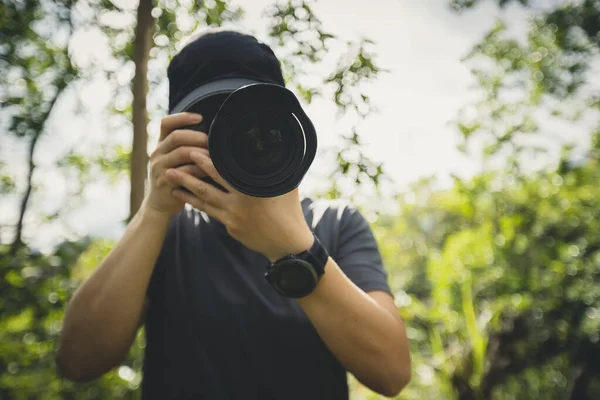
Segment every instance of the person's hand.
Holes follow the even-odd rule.
[[[201,115],[190,113],[179,113],[166,116],[162,119],[159,142],[155,150],[150,157],[150,174],[148,194],[144,200],[144,206],[159,214],[171,217],[179,212],[184,208],[185,202],[171,195],[171,192],[178,186],[171,180],[167,179],[165,174],[168,169],[175,169],[191,176],[202,178],[207,176],[193,161],[189,155],[193,150],[207,155],[208,137],[205,133],[187,129],[178,129],[182,127],[198,124],[202,119]]]
[[[168,170],[166,175],[169,179],[173,197],[178,201],[188,203],[224,224],[230,235],[250,249],[262,254],[270,260],[274,261],[288,254],[295,254],[308,249],[312,246],[314,238],[303,214],[298,192],[294,190],[281,196],[270,198],[259,198],[246,195],[235,190],[218,174],[211,159],[203,152],[192,152],[191,157],[195,164],[217,183],[224,187],[228,192],[223,191],[195,177],[186,171],[172,168]],[[189,192],[176,188],[180,186],[186,188]]]

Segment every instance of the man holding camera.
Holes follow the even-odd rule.
[[[176,55],[169,66],[170,114],[162,120],[159,144],[151,156],[149,190],[142,206],[128,226],[122,238],[73,297],[66,313],[57,359],[60,372],[69,379],[84,381],[96,378],[122,362],[141,324],[145,325],[147,339],[142,390],[143,399],[348,399],[347,370],[371,390],[394,397],[410,380],[410,355],[404,326],[395,306],[377,245],[366,220],[354,206],[341,201],[300,199],[297,186],[314,155],[312,126],[285,87],[279,63],[270,48],[250,36],[230,31],[215,31],[197,37]],[[295,119],[273,119],[246,112],[249,129],[241,130],[242,122],[233,123],[227,107],[234,110],[244,96]],[[306,150],[299,155],[303,168],[290,162],[297,154],[287,154],[289,131],[305,133]],[[244,184],[239,176],[253,176],[254,185]],[[285,175],[289,181],[273,179],[276,170]]]

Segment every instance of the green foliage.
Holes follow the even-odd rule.
[[[79,72],[71,61],[68,44],[74,29],[73,16],[74,1],[53,2],[45,0],[30,0],[26,1],[6,1],[0,9],[0,98],[0,114],[8,129],[0,131],[0,140],[15,139],[25,143],[27,150],[26,158],[27,174],[26,181],[22,183],[25,188],[22,193],[15,193],[16,184],[11,170],[0,177],[0,193],[22,196],[18,220],[15,230],[14,246],[22,245],[22,235],[23,223],[30,197],[38,191],[32,179],[37,167],[35,160],[37,146],[46,129],[46,124],[54,107],[71,82],[79,78]],[[6,169],[5,163],[0,159],[0,164]]]
[[[567,3],[542,11],[530,13],[529,28],[524,42],[509,36],[504,22],[499,21],[465,58],[473,67],[472,71],[484,95],[481,101],[463,110],[457,121],[460,132],[467,142],[476,137],[482,138],[485,146],[484,154],[488,159],[498,155],[503,158],[509,153],[512,167],[519,168],[522,161],[548,149],[542,143],[547,143],[548,133],[533,135],[539,133],[539,123],[551,118],[580,119],[588,106],[597,102],[589,69],[600,49],[597,1]],[[475,5],[479,1],[455,1],[451,3],[456,10],[465,10]],[[532,140],[539,144],[535,146],[521,144]],[[500,1],[499,5],[503,7],[511,1]],[[546,110],[549,106],[553,110],[548,114]],[[529,1],[518,1],[527,6]],[[466,151],[466,142],[461,148]]]
[[[68,57],[66,45],[54,36],[53,27],[60,26],[66,36],[70,35],[71,28],[70,15],[73,1],[66,1],[50,6],[50,2],[31,0],[28,1],[6,2],[0,9],[0,68],[3,72],[0,76],[0,110],[9,111],[12,115],[9,131],[15,135],[33,137],[40,132],[57,98],[71,80],[75,78],[76,72]]]
[[[99,164],[103,172],[108,175],[112,182],[115,182],[117,179],[123,172],[128,170],[130,163],[131,150],[122,146],[115,146],[105,151],[105,154],[100,155],[98,159],[93,161],[97,164]]]
[[[140,396],[136,390],[140,383],[141,377],[140,372],[144,343],[142,332],[120,370],[109,373],[101,379],[85,384],[76,384],[59,378],[55,366],[55,351],[62,323],[64,309],[73,292],[106,255],[114,243],[101,240],[92,243],[90,239],[84,238],[76,242],[65,241],[50,254],[43,254],[29,247],[23,246],[15,253],[11,252],[9,246],[0,246],[0,289],[3,295],[0,299],[0,372],[0,399],[96,399],[119,398],[136,399]]]
[[[441,192],[430,191],[426,184],[414,189],[422,195],[418,203],[401,200],[402,214],[380,221],[375,227],[385,259],[392,272],[392,279],[412,341],[415,371],[413,382],[402,398],[461,398],[502,399],[518,393],[518,398],[566,398],[574,389],[570,386],[578,369],[593,377],[600,376],[595,360],[600,350],[598,331],[600,299],[598,262],[600,258],[598,164],[596,160],[562,171],[550,171],[523,178],[497,173],[489,173],[465,182],[457,181],[453,189]],[[585,383],[587,398],[596,398]]]
[[[6,175],[2,175],[1,177],[0,175],[0,194],[6,194],[13,191],[15,187],[15,183],[13,178],[10,176]]]
[[[486,399],[594,399],[600,395],[596,358],[600,351],[598,331],[600,237],[598,233],[598,125],[590,127],[590,144],[583,160],[574,161],[573,145],[564,145],[561,159],[536,172],[522,165],[539,150],[536,140],[548,140],[547,112],[557,121],[577,123],[584,113],[597,124],[599,113],[589,105],[597,103],[587,67],[597,60],[599,23],[593,2],[585,1],[532,11],[529,29],[525,42],[510,37],[503,22],[498,22],[467,56],[483,96],[479,102],[466,108],[457,121],[458,130],[465,140],[464,149],[478,138],[484,138],[483,158],[509,160],[503,167],[492,167],[469,181],[457,179],[451,189],[437,192],[427,180],[400,198],[400,216],[384,218],[375,225],[391,276],[412,343],[414,372],[412,383],[400,398]],[[453,8],[459,12],[475,5],[478,1],[453,1]]]
[[[461,11],[466,8],[470,8],[476,5],[483,0],[451,0],[450,4],[453,10],[457,11]],[[527,6],[532,2],[529,0],[497,0],[498,5],[502,8],[506,7],[508,5],[513,2],[518,3]]]

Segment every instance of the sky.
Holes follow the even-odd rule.
[[[475,10],[460,15],[449,12],[447,0],[372,0],[368,2],[348,0],[319,0],[313,6],[314,12],[321,20],[325,29],[343,38],[354,39],[366,37],[374,41],[378,64],[390,71],[381,76],[368,90],[379,113],[368,117],[360,126],[366,154],[377,161],[381,161],[394,182],[394,189],[401,189],[423,177],[434,175],[447,183],[451,173],[466,177],[478,172],[479,160],[465,157],[456,150],[458,137],[451,123],[460,108],[472,102],[478,92],[471,90],[474,84],[468,66],[459,61],[492,25],[499,12],[489,1]],[[70,183],[43,166],[49,165],[69,148],[70,143],[84,141],[89,150],[101,145],[103,137],[112,127],[100,110],[111,100],[101,81],[78,89],[90,110],[84,117],[72,116],[73,99],[64,98],[50,121],[49,134],[44,137],[35,157],[40,169],[34,179],[43,180],[45,191],[32,201],[34,206],[49,212],[65,202],[65,190]],[[128,216],[128,182],[112,185],[99,182],[87,186],[83,203],[70,213],[65,222],[78,234],[87,233],[118,238],[123,232],[122,221]],[[335,108],[327,102],[318,101],[304,108],[317,127],[320,150],[335,148],[346,127],[337,120]],[[265,27],[264,10],[273,0],[234,0],[232,4],[242,6],[246,14],[241,28],[255,32],[260,39]],[[79,39],[73,50],[84,64],[86,57],[105,57],[108,51],[105,42],[92,35]],[[304,194],[323,186],[323,177],[331,165],[325,157],[318,157],[301,187]],[[24,147],[3,138],[2,157],[12,160],[14,171],[19,175],[25,174]],[[57,224],[40,230],[30,225],[26,233],[44,247],[68,232]],[[517,7],[503,12],[513,30],[524,31],[526,15]],[[0,205],[0,223],[15,220],[17,207],[16,199],[5,199]],[[155,119],[150,126],[151,134],[155,135],[159,120]],[[120,79],[127,81],[131,76],[131,71],[123,70]],[[130,136],[121,133],[118,140],[125,144],[130,141]]]

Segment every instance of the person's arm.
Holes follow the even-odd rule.
[[[409,382],[411,366],[408,342],[403,322],[395,305],[376,239],[367,221],[359,210],[351,204],[347,204],[341,212],[335,210],[339,217],[338,244],[326,267],[326,272],[317,288],[311,295],[298,301],[327,345],[347,369],[351,372],[364,384],[377,392],[391,396],[399,392]]]
[[[316,288],[311,294],[297,300],[324,342],[340,363],[362,383],[377,393],[391,397],[396,396],[411,380],[411,361],[408,340],[403,322],[398,312],[386,281],[386,275],[375,239],[366,221],[355,207],[345,211],[341,226],[337,261],[329,257],[324,274]],[[314,240],[312,233],[301,223],[295,236],[289,238],[288,244],[279,248],[267,258],[274,261],[287,254],[294,254],[311,248]]]
[[[86,381],[98,377],[111,369],[124,359],[134,339],[143,315],[148,285],[155,264],[161,250],[170,218],[144,207],[134,217],[128,226],[122,238],[92,274],[75,293],[69,304],[66,312],[56,359],[59,373],[66,378],[77,381]]]
[[[149,283],[167,234],[169,223],[173,217],[183,209],[185,204],[172,196],[171,192],[175,188],[165,176],[165,171],[172,167],[199,177],[206,176],[196,167],[190,164],[190,151],[207,152],[207,134],[199,132],[176,128],[199,123],[202,116],[189,113],[167,115],[162,121],[159,143],[150,158],[150,176],[147,195],[141,207],[129,224],[123,236],[109,254],[78,290],[70,301],[66,311],[56,358],[59,373],[66,378],[78,381],[84,381],[96,378],[118,365],[126,355],[142,322]]]
[[[409,383],[411,372],[411,365],[408,341],[403,322],[399,316],[392,297],[386,292],[374,291],[367,294],[357,287],[342,271],[335,261],[330,257],[326,265],[325,272],[315,291],[298,301],[324,342],[344,367],[362,383],[378,393],[391,397],[396,395]]]

